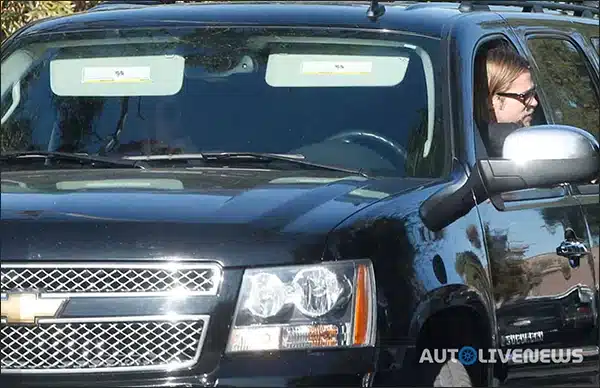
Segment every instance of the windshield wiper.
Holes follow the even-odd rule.
[[[77,162],[81,164],[86,164],[94,166],[100,165],[112,167],[137,168],[145,169],[146,165],[138,161],[119,159],[110,158],[98,156],[94,156],[87,154],[82,154],[61,152],[45,151],[18,151],[14,152],[4,153],[0,155],[0,162],[4,163],[18,161],[19,163],[24,161],[44,159],[49,160],[60,160],[73,162]]]
[[[251,163],[260,163],[283,162],[316,169],[321,169],[360,175],[367,178],[367,174],[360,170],[347,169],[342,167],[320,164],[306,161],[302,155],[268,153],[246,152],[206,152],[202,153],[183,154],[135,156],[125,157],[127,159],[141,161],[185,161],[200,160],[207,164],[216,164]]]

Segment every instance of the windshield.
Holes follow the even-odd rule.
[[[73,35],[56,34],[24,41],[2,57],[2,104],[1,143],[2,153],[21,151],[72,152],[123,158],[145,155],[183,154],[214,152],[245,152],[291,154],[310,162],[360,170],[376,176],[438,177],[445,167],[446,149],[440,121],[439,90],[439,40],[408,35],[310,29],[226,28],[180,28],[166,27],[161,29],[100,32]]]

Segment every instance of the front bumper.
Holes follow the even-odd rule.
[[[115,388],[134,387],[138,388],[179,387],[193,388],[200,387],[276,387],[352,386],[359,387],[368,379],[369,373],[375,371],[375,348],[367,349],[343,349],[318,352],[297,351],[275,352],[267,354],[229,357],[222,358],[217,369],[210,373],[203,373],[196,370],[180,371],[176,373],[118,373],[105,374],[99,373],[48,375],[2,375],[0,381],[1,386],[38,388],[42,387],[57,388],[83,387],[90,388],[110,387]]]

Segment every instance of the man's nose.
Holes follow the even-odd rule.
[[[539,102],[538,101],[537,96],[535,96],[530,100],[528,105],[532,108],[533,108],[537,107]]]

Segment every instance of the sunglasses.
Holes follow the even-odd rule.
[[[519,101],[524,105],[526,106],[530,103],[532,99],[537,97],[536,87],[534,87],[523,93],[497,93],[497,95],[501,96],[515,99]]]

